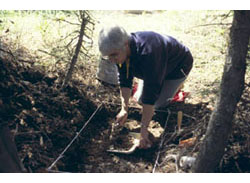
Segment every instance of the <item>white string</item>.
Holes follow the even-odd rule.
[[[72,144],[78,137],[83,130],[91,120],[102,105],[101,103],[98,107],[88,120],[83,126],[80,130],[80,131],[76,133],[75,137],[73,139],[67,146],[63,151],[58,157],[51,165],[51,166],[46,170],[51,171],[51,169],[63,156],[63,155],[69,148]]]

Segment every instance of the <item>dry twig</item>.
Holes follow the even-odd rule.
[[[158,151],[156,159],[152,172],[153,174],[155,172],[156,166],[157,166],[160,155],[161,150],[163,143],[163,142],[165,138],[165,136],[163,132],[163,136],[162,136],[159,148],[159,151]],[[167,124],[170,116],[171,114],[170,110],[168,108],[168,116],[166,120],[164,128],[164,133],[166,130]]]

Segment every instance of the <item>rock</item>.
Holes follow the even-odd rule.
[[[149,132],[151,132],[151,133],[155,139],[160,139],[161,136],[164,131],[164,130],[158,122],[152,121],[151,121],[148,128]]]
[[[138,121],[134,120],[131,120],[127,122],[124,124],[124,127],[131,131],[135,131],[139,129],[140,127],[140,125]]]

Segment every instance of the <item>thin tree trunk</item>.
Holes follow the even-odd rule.
[[[77,60],[82,44],[84,33],[85,27],[87,23],[87,21],[82,17],[81,27],[79,37],[78,42],[76,47],[74,56],[72,58],[70,66],[64,81],[62,87],[63,88],[67,86],[69,80],[71,79],[75,64],[76,64]],[[83,14],[81,10],[80,12],[81,16]]]
[[[226,62],[224,66],[224,71],[220,88],[220,94],[218,100],[217,105],[211,116],[208,126],[205,138],[202,144],[199,152],[197,158],[196,162],[193,168],[193,172],[214,172],[219,163],[223,157],[225,148],[227,144],[228,138],[231,132],[232,128],[232,124],[234,117],[235,109],[241,97],[244,87],[244,79],[246,68],[246,60],[247,50],[249,42],[250,28],[250,11],[235,11],[234,14],[233,23],[230,32],[230,39],[227,57],[226,58]]]
[[[25,172],[25,169],[18,156],[18,154],[16,146],[12,139],[10,131],[7,125],[1,125],[0,123],[0,173],[18,173]]]

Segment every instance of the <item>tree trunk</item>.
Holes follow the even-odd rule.
[[[224,67],[224,71],[220,88],[220,92],[218,100],[216,107],[211,116],[206,133],[206,135],[199,152],[194,166],[192,170],[194,172],[214,172],[223,157],[225,148],[227,144],[228,138],[231,132],[232,128],[232,124],[234,117],[235,109],[241,97],[244,87],[244,79],[246,68],[246,58],[249,41],[250,29],[250,11],[234,11],[233,23],[230,32],[230,39],[226,61]]]
[[[87,22],[84,18],[83,16],[82,18],[81,27],[79,37],[75,51],[75,53],[73,57],[72,58],[70,66],[64,81],[62,87],[63,88],[67,86],[69,80],[71,79],[74,67],[77,61],[78,56],[81,48],[84,34],[85,27],[87,23]],[[81,10],[80,13],[81,16],[83,14]]]
[[[7,125],[1,125],[0,123],[0,173],[18,173],[25,172],[25,171],[24,167],[19,158],[15,143],[13,142],[10,131]]]

